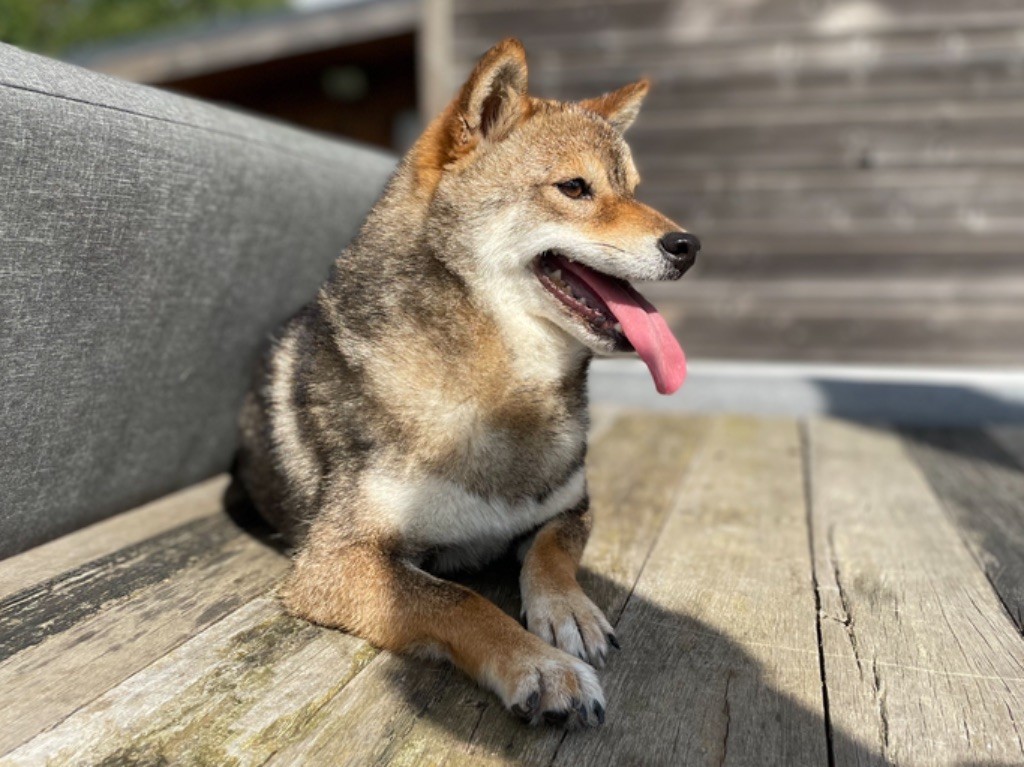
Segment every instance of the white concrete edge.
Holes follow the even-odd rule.
[[[964,425],[1024,422],[1024,368],[971,368],[697,360],[690,362],[688,378],[680,391],[668,397],[657,394],[645,365],[639,360],[615,359],[595,361],[591,371],[590,392],[594,404],[694,412],[734,412],[764,415],[805,416],[827,414],[856,419],[927,425]]]
[[[701,359],[688,361],[688,377],[721,376],[738,376],[758,378],[803,378],[848,380],[852,381],[930,383],[965,385],[978,384],[1024,384],[1024,359],[1020,368],[946,367],[784,362],[769,362]],[[592,371],[648,375],[646,367],[640,359],[596,359],[592,367]]]

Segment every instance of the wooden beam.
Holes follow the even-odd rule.
[[[451,0],[424,0],[421,5],[421,13],[418,55],[418,77],[421,121],[425,125],[442,110],[453,96],[455,85],[452,70],[453,41]]]

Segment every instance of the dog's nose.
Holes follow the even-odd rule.
[[[662,237],[659,241],[659,247],[669,260],[677,267],[684,271],[688,269],[695,263],[697,253],[701,247],[700,240],[694,235],[687,232],[670,232]]]

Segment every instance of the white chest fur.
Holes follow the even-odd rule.
[[[533,529],[579,502],[586,493],[585,469],[581,467],[563,484],[541,499],[528,499],[512,502],[497,498],[485,498],[470,492],[451,482],[431,477],[399,478],[382,471],[371,471],[364,475],[363,489],[374,510],[376,521],[401,538],[419,547],[464,550],[470,560],[490,558],[496,552],[487,550],[502,548],[514,538]],[[473,547],[479,547],[479,557],[471,555]]]

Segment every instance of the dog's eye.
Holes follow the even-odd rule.
[[[557,183],[556,186],[563,194],[572,199],[588,198],[592,196],[590,186],[581,178],[575,178],[567,181]]]

